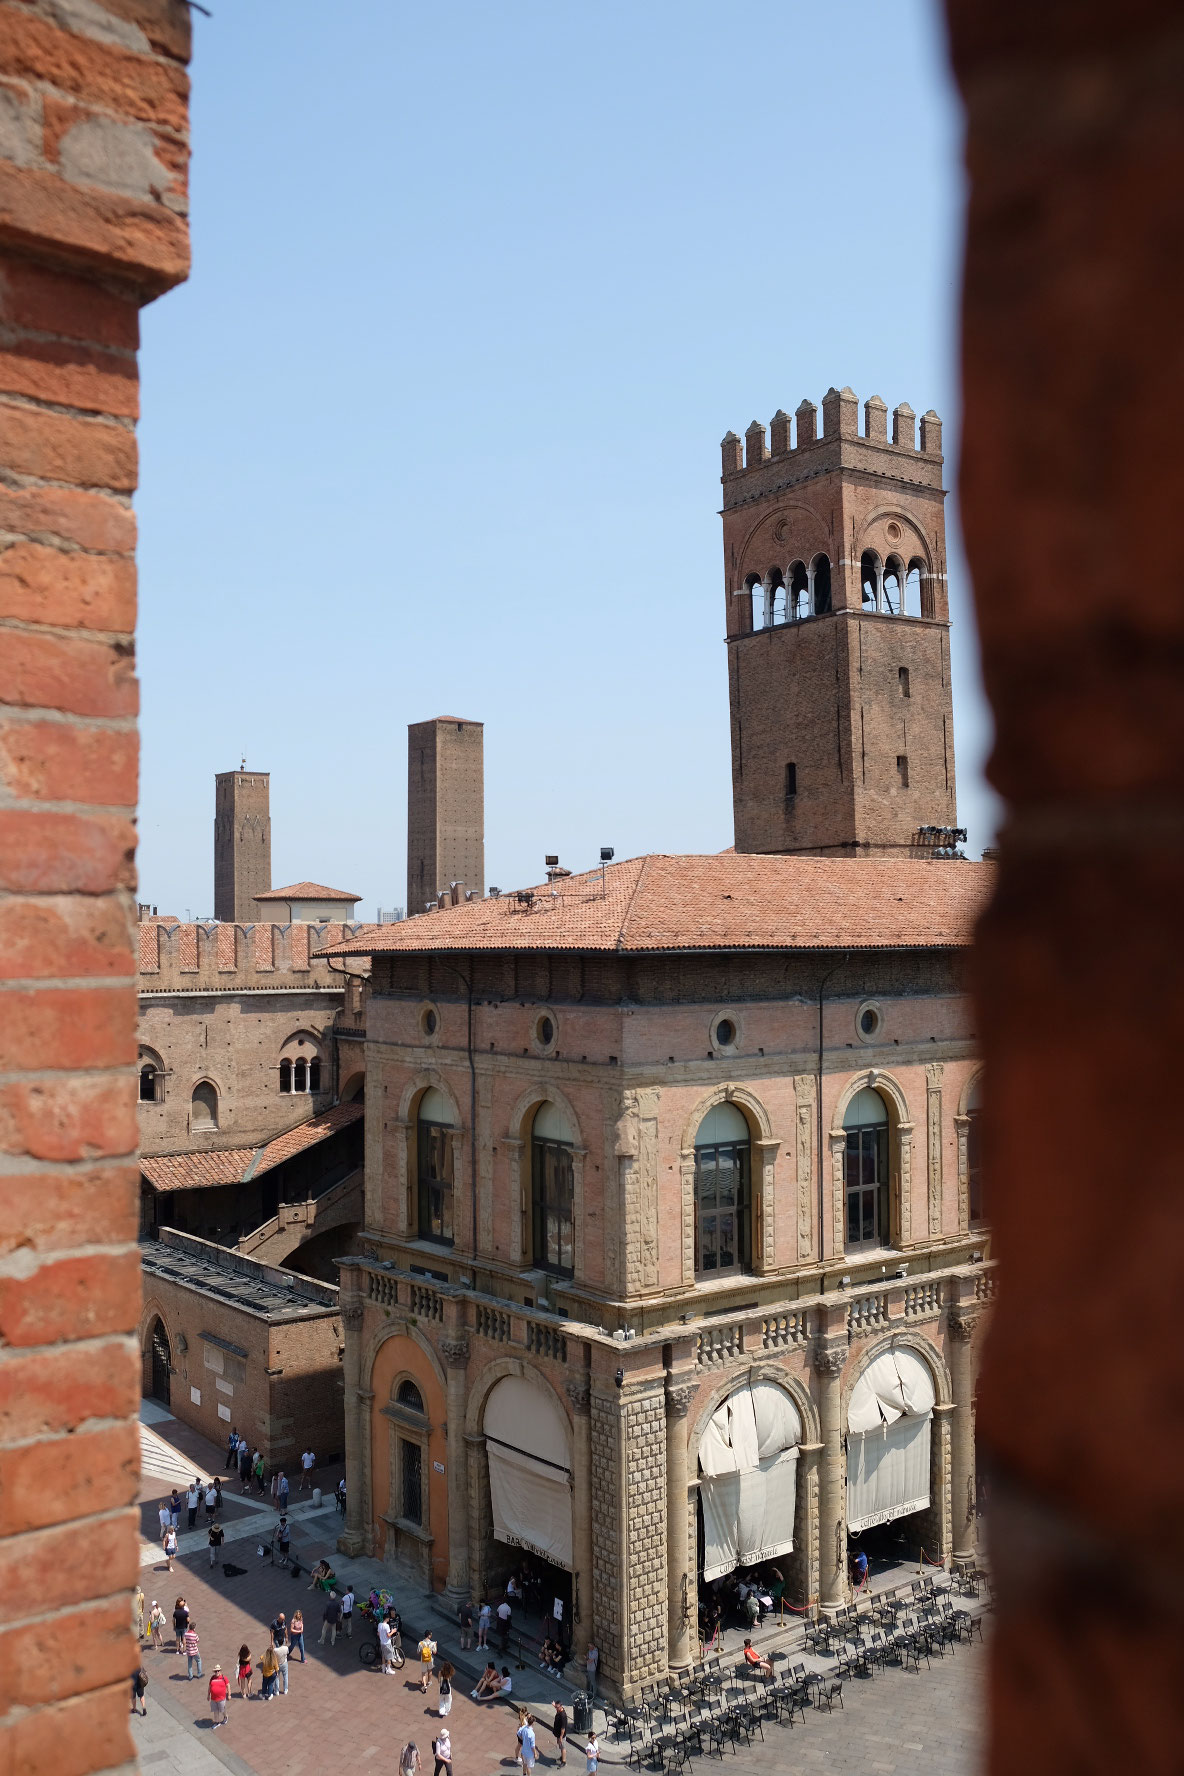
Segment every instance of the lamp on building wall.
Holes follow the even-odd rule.
[[[615,1384],[618,1389],[623,1389],[625,1376],[624,1368],[618,1368],[615,1373]]]

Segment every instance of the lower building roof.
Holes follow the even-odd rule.
[[[259,1176],[363,1118],[364,1104],[352,1102],[335,1106],[258,1147],[237,1148],[200,1152],[184,1152],[141,1157],[140,1170],[155,1190],[162,1192],[216,1187],[240,1183]]]

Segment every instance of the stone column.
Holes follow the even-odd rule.
[[[819,1410],[822,1446],[819,1474],[819,1592],[821,1609],[832,1610],[847,1602],[846,1520],[843,1475],[841,1401],[841,1376],[848,1354],[847,1342],[820,1342],[815,1345],[813,1359],[820,1390]]]
[[[580,1665],[593,1638],[592,1628],[593,1608],[590,1384],[585,1377],[568,1380],[565,1384],[574,1419],[572,1493],[572,1658]]]
[[[364,1547],[364,1512],[362,1405],[359,1396],[362,1332],[364,1309],[359,1299],[342,1298],[341,1315],[345,1344],[343,1359],[345,1464],[347,1491],[346,1529],[336,1543],[338,1551],[352,1557],[360,1556]],[[343,1267],[342,1278],[351,1278],[357,1274]]]
[[[952,1383],[954,1409],[952,1425],[952,1522],[951,1526],[953,1557],[957,1560],[973,1558],[977,1545],[976,1477],[973,1401],[974,1380],[972,1343],[978,1315],[960,1308],[951,1308],[947,1319],[950,1336],[948,1350]]]
[[[486,1591],[487,1579],[485,1568],[485,1528],[489,1497],[488,1462],[484,1435],[466,1433],[464,1437],[468,1499],[467,1521],[469,1537],[469,1579],[474,1601],[478,1603]]]
[[[687,1669],[693,1662],[695,1647],[690,1563],[687,1414],[694,1391],[693,1386],[673,1384],[668,1377],[665,1394],[666,1424],[667,1569],[668,1619],[668,1663],[671,1670]]]
[[[470,1585],[468,1506],[468,1466],[465,1450],[465,1410],[467,1387],[468,1340],[463,1337],[445,1337],[439,1345],[447,1366],[446,1410],[448,1529],[448,1565],[447,1592],[459,1602],[468,1596]]]

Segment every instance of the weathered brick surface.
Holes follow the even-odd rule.
[[[0,1472],[0,1768],[66,1776],[123,1765],[130,1755],[126,1677],[135,1655],[126,1592],[136,1570],[134,1518],[139,1439],[133,1416],[140,1377],[133,1339],[139,1303],[135,1169],[134,809],[137,780],[134,571],[138,306],[184,276],[188,9],[178,0],[109,0],[67,9],[0,0],[0,72],[9,118],[0,159],[0,823]],[[69,1628],[52,1611],[69,1607]]]
[[[983,1157],[1003,1286],[980,1388],[979,1435],[995,1462],[993,1539],[1000,1607],[994,1658],[991,1768],[1094,1773],[1123,1758],[1133,1770],[1166,1772],[1180,1765],[1177,1698],[1184,1683],[1184,1649],[1173,1585],[1184,1541],[1178,1311],[1184,1268],[1178,1150],[1156,1132],[1179,1096],[1182,868],[1180,771],[1184,603],[1162,516],[1177,509],[1183,451],[1177,422],[1184,385],[1176,297],[1184,264],[1184,39],[1178,6],[1157,0],[1122,8],[947,0],[953,57],[967,105],[970,196],[963,315],[964,409],[961,505],[997,735],[989,773],[1009,803],[998,894],[979,934],[978,992],[988,1091]]]

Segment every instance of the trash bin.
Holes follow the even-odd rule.
[[[312,1494],[312,1501],[314,1508],[319,1508],[322,1502],[322,1495],[320,1487],[314,1487]]]

